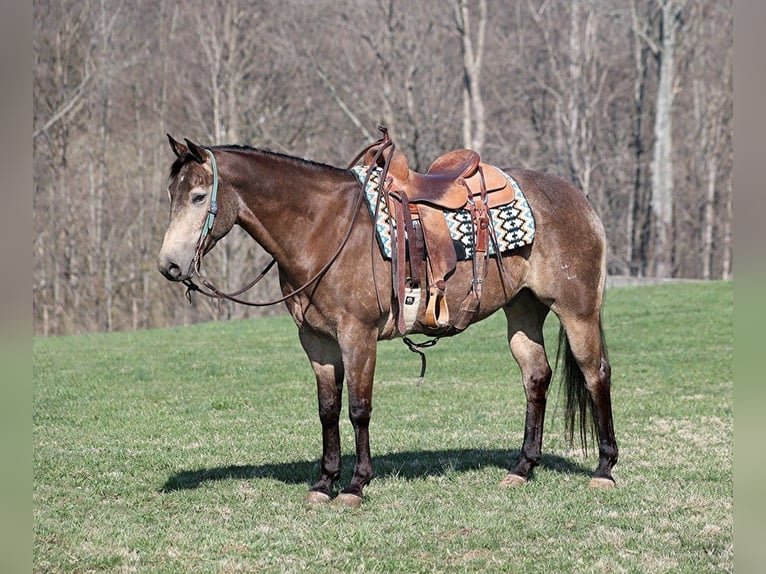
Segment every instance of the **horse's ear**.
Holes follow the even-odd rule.
[[[203,148],[191,141],[187,138],[185,138],[186,145],[188,146],[188,151],[196,161],[200,163],[204,163],[207,155]]]
[[[176,157],[180,158],[187,154],[189,150],[185,145],[175,140],[170,134],[166,134],[169,140],[170,145],[172,150]]]

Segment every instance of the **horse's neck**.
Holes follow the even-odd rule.
[[[258,164],[245,171],[245,180],[239,188],[242,202],[238,224],[278,261],[282,269],[291,271],[298,276],[312,272],[326,263],[326,259],[331,257],[351,223],[351,212],[358,196],[356,179],[350,173],[337,169],[285,158],[266,156],[259,157]]]

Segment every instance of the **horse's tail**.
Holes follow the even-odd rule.
[[[562,325],[559,330],[558,347],[556,358],[556,371],[563,354],[563,363],[561,383],[566,392],[565,415],[565,430],[570,446],[574,443],[575,427],[579,428],[581,446],[586,455],[588,451],[588,435],[590,430],[591,436],[597,437],[596,420],[594,413],[592,398],[587,388],[585,377],[571,350],[568,337]],[[603,352],[606,356],[606,347],[603,329],[599,320],[599,330]]]

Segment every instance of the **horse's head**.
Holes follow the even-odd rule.
[[[217,169],[211,152],[187,139],[185,144],[176,141],[168,134],[170,145],[176,157],[171,169],[168,193],[170,204],[170,214],[169,221],[157,262],[159,271],[169,280],[182,281],[190,278],[194,270],[195,257],[201,257],[211,249],[219,239],[228,233],[235,223],[237,215],[236,202],[223,182],[217,184],[215,203],[213,203],[214,173]]]

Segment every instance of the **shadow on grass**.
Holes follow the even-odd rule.
[[[509,469],[519,456],[519,450],[454,449],[435,451],[413,451],[378,455],[373,458],[376,479],[393,478],[412,479],[463,472],[489,467]],[[165,493],[199,488],[203,483],[230,479],[245,480],[260,478],[272,478],[288,484],[299,484],[304,483],[308,486],[318,477],[320,466],[318,460],[256,465],[238,465],[182,471],[171,475],[159,491]],[[543,454],[538,468],[545,468],[564,474],[592,475],[590,469],[559,456]],[[340,482],[348,481],[355,462],[353,455],[342,456],[343,472]]]

